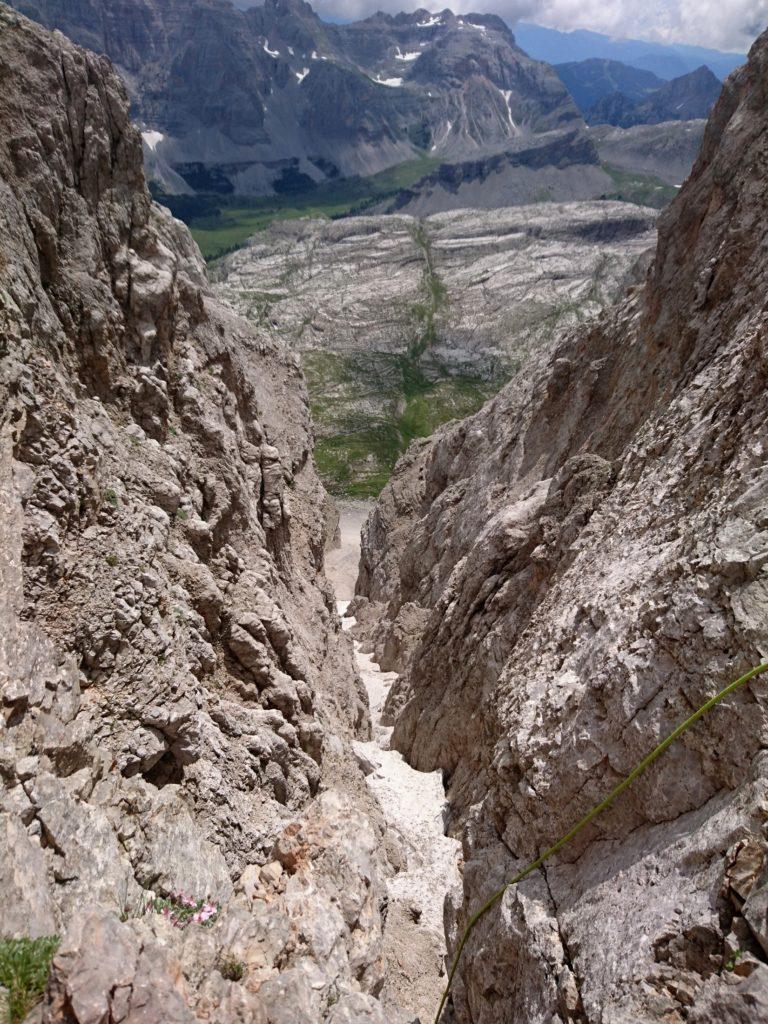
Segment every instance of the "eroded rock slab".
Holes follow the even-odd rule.
[[[428,434],[445,420],[471,413],[537,350],[566,328],[589,318],[621,295],[646,270],[641,256],[655,241],[655,211],[627,204],[596,202],[526,206],[488,212],[460,210],[419,220],[405,215],[356,217],[330,223],[317,221],[284,222],[261,233],[217,267],[218,292],[245,315],[300,354],[309,380],[312,409],[319,432],[319,465],[327,482],[340,492],[378,494],[399,455],[413,437]]]

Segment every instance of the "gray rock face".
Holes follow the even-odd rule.
[[[623,170],[653,174],[668,184],[679,186],[689,174],[699,154],[706,124],[704,120],[670,122],[654,125],[639,125],[629,128],[612,127],[608,125],[596,126],[590,129],[590,135],[596,146],[602,161]]]
[[[218,294],[300,352],[310,380],[310,392],[322,452],[335,451],[344,438],[356,480],[377,479],[391,470],[390,451],[382,452],[381,437],[393,436],[392,456],[407,447],[413,412],[428,403],[427,430],[466,411],[461,387],[487,396],[557,332],[591,316],[622,293],[641,254],[654,244],[655,212],[616,202],[513,207],[491,213],[465,210],[419,220],[405,215],[349,218],[335,222],[286,222],[261,233],[217,267]]]
[[[350,745],[370,735],[365,698],[322,571],[326,498],[314,472],[306,397],[296,358],[271,335],[239,319],[211,296],[198,251],[184,228],[151,202],[144,182],[140,137],[129,121],[127,96],[107,60],[79,49],[0,4],[0,777],[0,876],[3,936],[63,935],[41,1016],[46,1021],[253,1021],[384,1020],[375,993],[382,975],[380,903],[389,866],[380,851],[380,831]],[[182,898],[217,904],[211,920],[180,927],[151,910],[153,898]]]
[[[578,129],[567,132],[554,132],[531,138],[521,138],[507,145],[503,151],[474,154],[472,159],[442,164],[384,206],[385,212],[405,212],[419,216],[465,207],[492,209],[511,205],[547,201],[570,201],[597,198],[612,191],[612,179],[599,163],[598,151],[586,132]]]
[[[763,309],[766,280],[768,34],[755,43],[748,66],[729,80],[707,126],[701,154],[680,196],[661,218],[658,250],[646,283],[594,324],[574,331],[538,358],[479,414],[409,449],[366,526],[356,613],[380,658],[404,674],[389,700],[396,745],[418,769],[444,771],[465,854],[464,901],[446,909],[447,930],[454,948],[470,914],[521,866],[565,833],[666,734],[725,683],[768,656],[768,567],[766,434],[768,359]],[[764,678],[739,692],[685,735],[615,806],[542,870],[514,889],[483,919],[466,950],[454,993],[455,1019],[464,1022],[763,1020],[766,1014],[765,888],[768,700]]]
[[[443,164],[377,208],[386,212],[405,212],[419,216],[466,207],[493,209],[515,204],[548,201],[566,201],[613,198],[649,204],[661,209],[670,200],[669,191],[661,188],[658,180],[678,187],[688,174],[699,152],[705,120],[677,121],[625,128],[597,125],[585,132],[581,130],[554,132],[521,139],[507,145],[503,152],[477,153],[472,159]],[[631,178],[622,177],[617,171],[631,171]]]
[[[343,175],[367,175],[410,158],[420,149],[455,160],[488,145],[500,147],[520,136],[584,124],[564,87],[550,66],[532,60],[516,46],[513,34],[501,19],[491,15],[454,16],[449,10],[435,16],[423,10],[393,17],[382,14],[347,25],[326,25],[303,0],[269,0],[243,12],[220,0],[83,0],[63,5],[53,0],[13,0],[17,8],[84,45],[108,55],[126,77],[137,118],[144,123],[149,165],[168,192],[198,191],[264,195]]]

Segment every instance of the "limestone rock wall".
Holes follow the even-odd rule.
[[[411,447],[366,525],[356,613],[384,666],[404,672],[389,701],[395,742],[417,768],[444,770],[466,859],[463,903],[446,908],[447,931],[454,945],[470,913],[521,866],[568,830],[669,731],[724,684],[768,655],[768,527],[766,269],[768,34],[756,42],[746,67],[731,77],[710,119],[699,158],[682,193],[660,219],[658,251],[646,283],[592,325],[576,330],[540,357],[477,415]],[[699,724],[569,849],[513,891],[485,918],[467,948],[454,993],[455,1019],[464,1023],[768,1020],[768,936],[765,925],[768,687],[757,681]]]
[[[369,806],[350,749],[351,738],[369,735],[367,707],[322,569],[327,501],[314,472],[306,394],[294,356],[211,298],[200,256],[185,228],[151,202],[143,179],[140,137],[130,123],[125,90],[107,62],[34,25],[0,3],[0,885],[4,936],[63,935],[43,1013],[45,1021],[384,1021],[379,1003],[382,878],[390,869],[380,853],[381,827]],[[149,899],[181,893],[221,905],[213,924],[180,928],[145,910]],[[244,965],[242,981],[226,978],[220,964],[229,957]]]

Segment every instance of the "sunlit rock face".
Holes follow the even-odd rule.
[[[664,736],[722,686],[768,656],[768,536],[766,277],[768,35],[756,42],[747,66],[729,79],[706,127],[702,151],[681,194],[660,219],[658,249],[647,280],[615,308],[548,348],[473,418],[443,428],[406,454],[366,525],[356,614],[381,662],[403,673],[387,702],[397,747],[422,770],[443,769],[465,854],[464,900],[447,910],[448,934],[455,947],[470,914],[522,865],[564,834]],[[768,1013],[768,945],[765,928],[768,699],[758,679],[703,720],[567,850],[507,895],[482,921],[466,948],[453,996],[456,1019],[475,1022],[755,1020]]]
[[[314,472],[305,388],[294,354],[220,304],[209,290],[199,252],[184,227],[151,201],[143,178],[140,135],[130,124],[125,89],[108,63],[0,5],[0,795],[0,888],[3,894],[2,937],[62,936],[41,1013],[43,1020],[262,1021],[385,1020],[376,993],[384,970],[381,948],[384,877],[392,871],[382,850],[382,823],[369,798],[350,744],[370,736],[366,700],[321,567],[329,530],[325,494]]]

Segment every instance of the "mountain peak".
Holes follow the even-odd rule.
[[[265,0],[240,12],[221,0],[81,0],[63,6],[58,0],[14,0],[15,5],[88,47],[105,53],[128,74],[135,116],[148,127],[152,172],[165,191],[257,195],[308,188],[331,178],[369,175],[423,156],[465,159],[481,151],[504,149],[520,135],[584,125],[566,90],[551,69],[532,61],[514,45],[514,37],[499,17],[483,14],[456,15],[450,10],[390,14],[379,12],[361,22],[324,24],[305,0]]]

